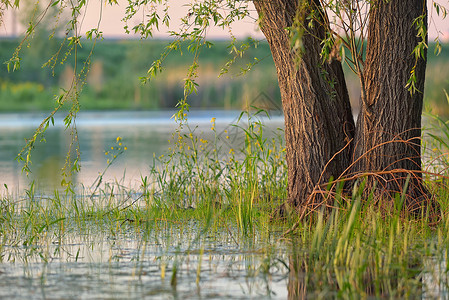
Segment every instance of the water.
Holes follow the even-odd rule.
[[[265,252],[274,250],[275,240],[269,245],[238,245],[228,232],[217,233],[212,236],[197,238],[199,230],[194,225],[183,226],[183,231],[170,224],[157,225],[152,223],[152,228],[144,233],[120,220],[113,228],[91,224],[83,230],[76,226],[72,229],[65,228],[62,235],[51,235],[30,245],[15,244],[10,241],[1,247],[3,255],[0,265],[0,298],[17,299],[157,299],[245,299],[255,297],[283,299],[287,297],[287,268],[278,260],[266,269],[267,258]],[[142,176],[147,176],[154,162],[153,157],[164,154],[171,145],[169,139],[178,126],[171,118],[174,112],[82,112],[76,119],[81,157],[81,171],[73,176],[72,180],[76,185],[89,187],[106,167],[110,146],[116,146],[117,136],[127,149],[107,171],[104,178],[105,182],[119,181],[128,188],[139,187]],[[47,142],[37,144],[32,153],[32,172],[28,177],[21,172],[22,165],[14,159],[45,115],[37,114],[2,114],[0,118],[0,182],[2,192],[16,192],[20,195],[33,179],[39,193],[48,194],[60,188],[61,174],[70,141],[70,131],[63,126],[63,115],[58,115],[54,127],[50,127],[45,135]],[[241,112],[235,111],[198,111],[189,113],[189,126],[194,130],[194,134],[210,140],[214,134],[211,130],[211,117],[215,118],[217,136],[233,128],[230,124],[235,123]],[[282,127],[283,120],[280,114],[267,121],[271,128]],[[229,147],[239,147],[238,140],[232,138],[227,143],[238,143]],[[172,283],[174,270],[176,269],[176,284]]]
[[[112,146],[116,146],[116,138],[121,136],[123,145],[128,148],[108,170],[103,181],[121,180],[124,185],[131,187],[139,186],[142,177],[146,176],[154,162],[153,155],[157,157],[165,153],[170,146],[169,140],[177,125],[172,118],[174,111],[164,111],[162,112],[86,112],[80,113],[76,120],[81,156],[81,171],[73,175],[72,180],[75,184],[82,185],[89,187],[106,167],[108,158],[105,154]],[[61,179],[61,170],[64,165],[70,142],[70,131],[65,129],[62,119],[65,115],[58,115],[55,121],[55,125],[47,130],[45,143],[38,143],[32,153],[32,173],[27,177],[21,170],[23,165],[14,159],[25,144],[25,139],[30,138],[35,129],[46,116],[41,114],[1,114],[0,119],[0,181],[0,191],[5,191],[7,185],[9,192],[19,192],[28,186],[33,179],[41,191],[49,192],[60,187]],[[195,134],[204,136],[210,139],[213,134],[210,129],[212,116],[216,118],[216,130],[218,135],[239,117],[240,111],[196,111],[189,114],[189,123],[192,129],[196,128]],[[269,122],[273,128],[284,126],[282,116],[276,113]]]
[[[267,262],[264,253],[250,248],[236,244],[222,236],[208,237],[195,244],[195,231],[180,231],[170,226],[162,227],[151,233],[138,235],[131,228],[127,233],[125,224],[124,233],[113,236],[99,229],[86,235],[72,234],[61,244],[50,241],[43,252],[48,261],[44,263],[39,255],[28,254],[28,259],[23,260],[25,249],[19,249],[16,263],[0,263],[0,298],[5,299],[231,299],[248,299],[252,298],[273,299],[287,299],[287,268],[279,261],[270,261],[271,265],[266,271]],[[173,274],[175,266],[177,275],[174,283]],[[276,241],[268,247],[274,249]],[[275,256],[279,260],[283,256]]]
[[[203,228],[191,221],[179,223],[165,220],[147,220],[147,225],[135,225],[131,222],[102,216],[104,224],[90,223],[88,214],[83,221],[69,220],[61,229],[56,222],[51,230],[36,223],[39,239],[24,243],[29,237],[18,228],[8,228],[6,208],[0,216],[0,235],[4,234],[0,248],[0,298],[5,299],[288,299],[295,299],[290,291],[308,292],[309,297],[337,297],[338,286],[335,282],[332,271],[326,270],[327,280],[314,279],[314,270],[308,270],[309,285],[305,280],[305,271],[294,279],[289,271],[293,255],[298,249],[293,250],[279,237],[283,229],[270,225],[264,238],[250,235],[247,239],[241,237],[234,224],[227,224],[225,229],[200,234]],[[80,114],[76,121],[79,135],[82,170],[71,178],[76,185],[90,186],[107,165],[107,153],[119,135],[128,149],[107,171],[105,181],[121,181],[125,187],[138,187],[142,176],[148,175],[155,156],[163,154],[172,145],[168,142],[177,126],[171,118],[173,112],[92,112]],[[55,127],[49,128],[46,137],[47,142],[38,144],[33,151],[32,173],[27,177],[21,173],[21,165],[13,160],[44,116],[33,114],[0,114],[0,190],[20,193],[34,179],[39,190],[46,194],[60,187],[60,173],[67,151],[70,134],[62,125],[62,116],[58,116]],[[446,260],[437,256],[424,259],[414,280],[422,298],[448,298]],[[189,123],[195,134],[212,140],[211,118],[216,117],[216,131],[218,135],[235,128],[228,124],[236,122],[240,112],[203,111],[190,113]],[[270,129],[284,126],[282,115],[274,115],[271,120],[263,119]],[[229,147],[240,148],[239,139],[230,139]],[[308,254],[300,253],[298,265],[302,266]],[[326,280],[332,283],[326,287]]]

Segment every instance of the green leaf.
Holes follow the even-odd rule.
[[[438,39],[436,39],[435,50],[434,49],[434,54],[437,56],[441,53],[442,49],[442,47]]]
[[[438,16],[440,14],[439,5],[437,3],[433,3],[434,6],[436,10]]]

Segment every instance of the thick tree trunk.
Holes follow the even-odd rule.
[[[277,71],[285,119],[286,154],[288,169],[288,182],[289,202],[297,207],[317,203],[320,199],[311,196],[316,185],[325,183],[332,177],[336,178],[346,169],[350,162],[351,156],[351,147],[347,145],[353,138],[354,123],[344,77],[340,61],[335,56],[329,61],[323,63],[320,57],[321,49],[321,42],[325,36],[326,28],[315,21],[312,27],[308,27],[309,20],[302,21],[305,31],[302,37],[303,50],[299,61],[299,54],[292,50],[290,36],[286,28],[292,26],[295,17],[305,17],[312,9],[320,13],[319,0],[314,3],[309,1],[287,0],[257,0],[254,4],[261,18],[261,29],[268,41]]]
[[[416,18],[426,13],[426,0],[405,0],[385,1],[375,1],[371,8],[368,32],[367,52],[364,71],[362,75],[362,88],[361,111],[357,121],[354,156],[354,172],[359,173],[376,173],[368,178],[368,188],[377,182],[377,191],[387,192],[384,196],[391,196],[403,190],[407,176],[411,176],[408,191],[407,203],[410,210],[426,196],[427,192],[422,184],[421,175],[421,158],[420,154],[421,120],[426,63],[425,59],[418,59],[416,67],[416,86],[419,91],[412,94],[405,87],[410,77],[410,73],[416,62],[415,57],[412,53],[421,38],[417,37],[417,31],[412,23]]]
[[[323,41],[327,31],[324,13],[318,0],[257,0],[254,4],[261,18],[260,26],[269,43],[277,71],[285,119],[285,130],[287,157],[289,202],[298,207],[318,203],[321,198],[313,197],[316,186],[343,174],[353,162],[351,171],[358,175],[368,174],[368,191],[377,183],[377,199],[383,199],[402,192],[409,179],[406,202],[409,211],[417,209],[428,199],[428,192],[422,184],[420,143],[421,131],[421,119],[426,62],[426,50],[423,58],[416,59],[412,53],[421,40],[414,25],[414,19],[427,14],[426,0],[373,1],[370,8],[366,59],[361,79],[362,87],[361,110],[357,123],[354,145],[350,143],[354,134],[354,125],[341,63],[336,56],[324,63],[320,56]],[[305,29],[301,38],[302,46],[300,52],[292,50],[290,34],[286,29],[292,26],[296,22]],[[406,87],[411,70],[415,71],[417,92],[410,93]],[[320,16],[312,22],[307,18],[312,12],[315,17]]]
[[[268,41],[276,67],[281,94],[285,120],[285,132],[288,172],[288,184],[289,202],[297,207],[308,204],[317,203],[319,199],[311,196],[316,185],[325,183],[332,177],[337,178],[349,164],[351,157],[351,149],[348,145],[353,138],[354,124],[343,72],[340,61],[335,57],[328,62],[323,63],[320,57],[321,49],[321,42],[325,36],[325,28],[316,22],[312,28],[306,27],[302,39],[303,51],[299,60],[299,54],[292,50],[290,36],[286,28],[291,26],[297,14],[306,14],[307,10],[314,9],[318,12],[319,8],[313,3],[298,9],[298,0],[262,0],[253,2],[261,18],[261,29]],[[304,27],[309,22],[303,21]]]

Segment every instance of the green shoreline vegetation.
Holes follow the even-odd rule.
[[[103,247],[110,249],[104,260],[109,262],[109,268],[120,262],[132,262],[132,273],[138,278],[146,277],[150,267],[144,263],[151,260],[156,269],[152,273],[174,291],[183,284],[195,282],[199,293],[202,281],[215,274],[210,264],[223,258],[232,277],[233,264],[244,269],[240,278],[246,282],[261,281],[266,288],[261,295],[276,297],[269,288],[273,278],[284,278],[290,299],[297,299],[301,297],[352,298],[384,297],[393,298],[430,298],[447,294],[449,288],[447,259],[449,247],[449,194],[446,181],[448,169],[448,127],[443,126],[442,138],[430,136],[426,149],[426,158],[435,169],[424,174],[427,185],[441,205],[441,216],[424,215],[416,218],[402,210],[405,193],[396,195],[391,208],[368,205],[378,199],[363,196],[363,177],[350,194],[344,193],[341,186],[326,193],[329,202],[328,211],[312,212],[299,221],[297,214],[286,214],[284,219],[271,218],[287,196],[286,170],[282,132],[267,138],[267,129],[259,119],[263,111],[242,113],[241,119],[247,121],[232,127],[242,132],[242,147],[238,149],[226,148],[227,134],[219,135],[215,129],[215,118],[211,120],[212,141],[204,139],[185,123],[171,136],[172,146],[165,155],[156,158],[152,173],[142,178],[140,189],[130,190],[119,181],[97,185],[76,193],[59,193],[42,197],[32,184],[24,197],[4,196],[1,201],[0,233],[2,240],[0,251],[0,261],[28,265],[35,263],[49,265],[58,257],[66,262],[81,262]],[[108,154],[113,162],[126,146],[119,137],[116,146]],[[137,244],[134,253],[127,249],[123,240],[133,240]],[[83,242],[73,242],[78,236]]]
[[[86,85],[79,99],[82,110],[153,110],[173,108],[184,95],[183,79],[192,61],[192,54],[188,51],[173,54],[164,63],[164,71],[149,84],[142,85],[139,80],[139,76],[144,76],[150,66],[142,63],[156,59],[167,45],[169,41],[113,40],[105,40],[96,45]],[[280,96],[275,69],[268,44],[264,41],[258,43],[256,48],[250,46],[231,68],[219,78],[222,69],[230,59],[227,41],[215,41],[213,46],[199,56],[199,64],[198,93],[189,96],[189,104],[194,108],[244,109],[247,100],[255,98],[262,92],[280,107]],[[42,33],[29,42],[29,47],[21,51],[21,71],[8,73],[6,66],[0,68],[0,112],[37,111],[49,111],[55,107],[55,96],[60,94],[59,88],[69,87],[73,73],[74,63],[68,60],[52,69],[43,66],[60,47],[60,41],[56,39],[49,40],[41,37]],[[429,50],[425,94],[426,110],[441,116],[449,116],[449,107],[443,90],[449,91],[449,52],[444,50],[437,56]],[[347,83],[353,107],[357,109],[360,90],[358,78],[347,69]],[[19,39],[3,38],[0,44],[0,58],[2,62],[8,61],[19,43]],[[77,62],[80,66],[88,56],[92,45],[92,41],[83,41],[77,53]],[[444,43],[442,46],[445,50],[449,45]],[[253,66],[254,58],[259,61]],[[436,48],[430,43],[429,49]],[[249,66],[252,70],[247,72]]]
[[[106,40],[96,45],[85,87],[79,98],[82,110],[142,110],[172,109],[184,95],[183,80],[192,60],[192,54],[188,51],[182,54],[174,52],[164,64],[164,71],[149,84],[142,85],[138,77],[145,76],[149,66],[141,62],[152,61],[157,58],[167,45],[169,41]],[[197,93],[189,97],[190,105],[194,108],[242,109],[246,99],[255,99],[261,91],[280,105],[280,96],[276,75],[269,48],[267,43],[261,43],[255,48],[251,46],[239,60],[238,66],[230,66],[227,74],[220,75],[230,58],[227,41],[215,41],[213,47],[200,56],[199,78],[197,82],[200,86]],[[74,62],[67,61],[62,65],[57,64],[53,71],[48,67],[42,67],[58,49],[60,41],[55,40],[47,41],[35,37],[31,42],[31,46],[21,52],[21,70],[9,73],[4,65],[0,72],[0,111],[22,111],[49,110],[55,107],[54,99],[60,87],[69,87],[73,76]],[[10,58],[19,41],[15,39],[4,39],[0,44],[0,59],[4,62]],[[93,43],[85,40],[77,54],[77,64],[82,65],[87,58]],[[255,67],[256,72],[251,71],[243,76],[238,76],[253,63],[256,56],[259,61]]]

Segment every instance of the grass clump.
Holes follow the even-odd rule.
[[[209,135],[201,135],[198,128],[191,128],[187,123],[181,124],[179,129],[173,134],[169,155],[155,158],[152,174],[155,179],[151,188],[155,191],[153,199],[157,204],[168,209],[177,208],[209,211],[217,209],[227,215],[232,215],[240,231],[245,234],[252,234],[257,217],[263,216],[267,217],[286,197],[286,181],[284,151],[283,141],[281,136],[282,131],[264,133],[265,128],[261,116],[260,110],[254,114],[247,112],[241,114],[237,123],[218,133],[215,117],[211,119]],[[236,139],[229,143],[230,136]],[[238,149],[234,149],[237,144]]]
[[[444,261],[444,256],[447,251],[447,242],[435,242],[435,229],[439,232],[447,225],[440,224],[437,229],[431,228],[426,220],[417,221],[404,217],[400,209],[394,210],[388,217],[374,207],[363,205],[361,195],[358,191],[363,190],[361,186],[352,195],[351,202],[341,208],[337,202],[329,215],[321,211],[300,224],[295,232],[288,236],[291,247],[290,282],[296,282],[297,287],[304,287],[308,297],[318,297],[323,293],[328,296],[348,298],[388,297],[395,298],[411,298],[429,295],[436,291],[429,288],[433,281],[424,280],[430,273],[446,286],[442,290],[447,290],[446,272],[439,273],[428,262],[433,260]],[[301,292],[301,288],[294,288],[295,291]]]

